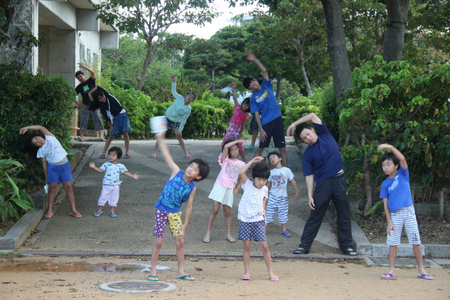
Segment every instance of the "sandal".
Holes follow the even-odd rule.
[[[176,279],[184,280],[189,281],[193,281],[196,279],[190,275],[183,275],[181,276],[177,276]]]
[[[391,280],[395,279],[395,275],[394,275],[391,273],[383,273],[383,276],[382,274],[381,279]]]
[[[310,251],[306,251],[306,249],[302,247],[298,247],[297,249],[293,251],[293,254],[298,254],[296,255],[303,254],[308,254],[309,252]]]
[[[156,153],[152,153],[151,155],[150,153],[150,158],[156,158],[157,157]]]
[[[102,215],[102,211],[98,212],[95,212],[94,215],[96,217],[100,217]]]
[[[358,254],[353,248],[349,247],[350,248],[347,248],[342,252],[346,255],[353,256],[357,256]]]
[[[123,157],[126,159],[128,159],[132,157],[128,154],[127,154]]]
[[[191,159],[191,155],[188,154],[186,155],[185,156],[186,159]]]
[[[250,280],[250,275],[242,275],[241,280]]]
[[[102,142],[106,142],[106,139],[102,138],[98,141]]]
[[[44,218],[46,219],[50,219],[53,215],[53,213],[52,212],[48,212],[44,214]]]
[[[279,277],[275,275],[269,277],[270,281],[276,282],[279,281]]]
[[[82,215],[78,212],[73,212],[71,213],[70,214],[70,215],[76,218],[82,218]]]
[[[112,218],[116,218],[117,216],[117,214],[115,213],[111,213],[108,215]]]
[[[283,232],[282,235],[288,238],[292,236],[291,235],[287,230]]]
[[[157,275],[149,275],[148,277],[148,281],[159,281],[159,279]]]
[[[104,154],[103,154],[99,157],[102,159],[106,159],[108,157]]]

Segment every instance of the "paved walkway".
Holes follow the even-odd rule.
[[[74,181],[74,191],[78,210],[83,215],[83,219],[75,219],[69,215],[70,210],[66,198],[60,204],[51,220],[43,220],[38,227],[40,233],[26,242],[19,250],[36,249],[54,251],[60,251],[150,253],[152,249],[153,239],[154,205],[158,199],[162,189],[171,172],[159,154],[156,159],[148,158],[155,144],[154,140],[146,141],[131,141],[130,152],[132,159],[122,159],[121,162],[133,173],[138,172],[142,177],[138,181],[123,175],[119,202],[116,212],[118,217],[114,219],[109,217],[109,207],[105,206],[103,215],[99,218],[93,215],[97,208],[97,200],[100,195],[103,175],[89,168],[89,162],[94,161],[98,167],[107,160],[99,158],[105,143],[94,142],[76,170],[77,176]],[[220,169],[217,160],[221,150],[220,141],[210,141],[186,140],[186,145],[192,157],[200,157],[209,162],[211,170],[208,178],[198,183],[193,210],[185,238],[185,253],[229,255],[241,255],[243,246],[241,242],[231,243],[227,242],[223,215],[221,211],[214,224],[211,235],[211,242],[207,244],[201,241],[205,233],[207,220],[212,204],[208,197]],[[288,228],[292,235],[291,239],[281,235],[281,227],[277,220],[268,226],[267,231],[269,249],[273,255],[290,255],[298,246],[305,221],[310,213],[307,203],[306,190],[301,168],[301,159],[296,146],[287,146],[289,166],[293,171],[300,189],[300,201],[295,200],[293,186],[289,185],[290,202]],[[311,250],[315,255],[340,255],[335,234],[325,219]],[[185,159],[177,140],[168,140],[169,149],[175,162],[183,169],[187,167],[189,160]],[[237,218],[238,205],[242,192],[236,197],[232,211],[232,234],[237,237],[239,222]],[[175,253],[175,246],[169,230],[166,230],[166,239],[161,253]],[[119,146],[124,149],[124,141],[114,141],[111,146]],[[252,251],[255,255],[260,253],[259,246],[255,242]],[[253,158],[254,151],[246,151],[247,159]]]

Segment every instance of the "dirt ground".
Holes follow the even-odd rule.
[[[0,284],[3,299],[67,299],[71,298],[104,299],[142,299],[146,298],[163,299],[234,299],[246,297],[265,299],[292,299],[301,297],[305,299],[382,299],[390,298],[401,299],[450,299],[450,268],[429,268],[428,272],[436,279],[430,281],[419,279],[415,268],[400,268],[396,270],[396,280],[381,280],[380,275],[387,271],[387,267],[368,266],[363,262],[357,262],[337,260],[325,261],[315,261],[287,259],[273,259],[274,272],[281,278],[277,283],[269,281],[264,261],[259,258],[252,258],[250,263],[251,273],[251,281],[240,280],[243,270],[241,258],[186,258],[185,271],[197,278],[194,282],[177,280],[176,261],[171,260],[161,261],[160,265],[169,266],[173,268],[158,273],[160,281],[175,284],[176,290],[161,293],[127,294],[101,290],[99,286],[105,283],[121,281],[146,280],[147,276],[144,272],[130,272],[126,273],[86,271],[86,265],[102,266],[140,263],[149,264],[148,258],[106,258],[96,257],[90,258],[68,257],[22,257],[18,258],[0,257]],[[11,272],[7,270],[13,263],[15,266]]]

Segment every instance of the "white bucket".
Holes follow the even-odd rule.
[[[165,131],[167,131],[166,117],[164,116],[155,116],[157,117],[150,118],[150,124],[152,132],[153,133],[157,133]]]

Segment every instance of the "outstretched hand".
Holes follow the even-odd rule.
[[[20,129],[19,134],[23,135],[24,134],[28,131],[28,127],[24,127]]]
[[[286,132],[287,136],[293,136],[295,131],[296,126],[293,124],[291,124],[288,128]]]
[[[173,75],[171,75],[171,81],[174,82],[175,82],[175,76]]]
[[[392,146],[389,144],[380,144],[377,148],[378,152],[379,151],[386,149],[390,149]]]
[[[246,53],[246,59],[253,62],[254,61],[257,59],[255,55],[252,51],[248,50]]]

